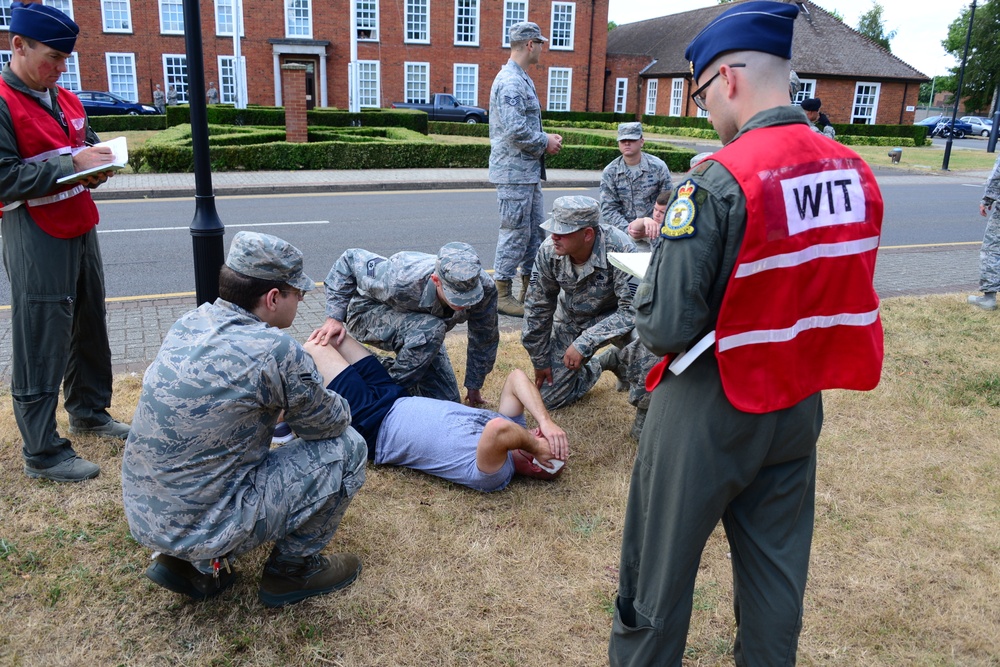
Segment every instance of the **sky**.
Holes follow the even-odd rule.
[[[960,14],[963,8],[972,4],[963,0],[936,0],[932,3],[916,2],[912,0],[879,0],[886,32],[897,30],[897,36],[890,41],[891,53],[927,76],[943,75],[959,63],[943,50],[941,43],[947,36],[948,27]],[[705,7],[717,4],[716,0],[610,0],[609,20],[622,24]],[[856,29],[861,15],[871,9],[875,0],[812,0],[818,5],[829,11],[838,10],[847,25]]]

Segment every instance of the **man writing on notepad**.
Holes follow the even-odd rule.
[[[77,456],[69,440],[59,435],[55,417],[59,387],[63,384],[70,433],[125,439],[130,427],[108,415],[112,392],[111,357],[105,318],[104,273],[96,232],[98,212],[88,190],[106,181],[111,172],[100,172],[75,183],[56,184],[61,177],[112,162],[112,150],[91,145],[97,141],[78,97],[56,84],[73,50],[79,28],[66,14],[49,6],[16,2],[11,5],[10,36],[11,60],[0,76],[0,199],[3,203],[2,228],[4,265],[11,285],[13,411],[21,434],[26,475],[65,483],[97,477],[100,467]]]

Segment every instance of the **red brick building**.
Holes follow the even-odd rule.
[[[242,0],[242,38],[239,45],[246,70],[249,104],[282,105],[282,65],[298,62],[306,66],[305,86],[309,106],[347,107],[351,29],[357,32],[361,107],[386,107],[397,101],[426,101],[435,92],[453,93],[463,103],[486,107],[493,78],[510,55],[506,39],[508,25],[525,19],[538,23],[549,40],[539,64],[531,72],[544,110],[601,111],[603,100],[609,0]],[[81,28],[74,55],[61,82],[69,89],[108,90],[131,100],[151,103],[154,84],[176,87],[180,103],[188,100],[183,10],[184,0],[43,0],[71,15]],[[235,100],[234,22],[237,0],[199,0],[206,82],[215,82],[224,103]],[[0,10],[0,31],[9,28],[9,3]],[[358,8],[356,26],[350,26],[350,1]],[[10,58],[10,51],[0,51],[0,61]],[[0,48],[10,46],[0,37]]]
[[[803,84],[795,102],[810,97],[820,97],[823,109],[833,123],[868,124],[908,124],[913,122],[920,84],[930,79],[812,2],[802,1],[794,32],[791,64]],[[604,110],[642,115],[687,116],[705,116],[690,99],[691,87],[689,64],[682,54],[690,40],[717,16],[733,6],[734,2],[619,26],[608,37],[607,79]]]

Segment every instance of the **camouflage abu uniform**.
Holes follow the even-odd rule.
[[[547,239],[539,249],[526,298],[522,341],[535,369],[551,368],[552,384],[543,383],[540,392],[547,408],[554,409],[571,404],[584,395],[598,380],[602,372],[601,364],[593,357],[599,348],[610,343],[621,349],[624,378],[630,383],[630,403],[644,408],[648,401],[644,387],[645,375],[658,359],[643,348],[633,334],[634,320],[629,274],[609,264],[607,252],[635,252],[635,245],[628,236],[616,228],[598,224],[599,212],[597,202],[587,196],[559,197],[554,204],[553,218],[545,223],[545,228],[560,234],[558,224],[576,225],[572,230],[595,226],[596,236],[591,256],[583,265],[575,266],[570,256],[556,254],[552,238]],[[563,362],[563,354],[573,344],[587,362],[578,370],[567,369]],[[568,218],[590,217],[591,223]],[[558,217],[557,226],[549,228]]]
[[[996,204],[1000,199],[1000,158],[998,158],[991,174],[987,181],[981,203],[985,207],[989,209],[986,228],[980,254],[980,290],[985,293],[993,293],[1000,292],[1000,204]]]
[[[638,166],[631,167],[625,163],[625,156],[620,156],[607,165],[603,171],[600,189],[601,213],[602,223],[616,227],[627,234],[629,224],[640,217],[652,217],[654,205],[659,193],[672,190],[672,182],[668,167],[661,159],[642,151]],[[623,130],[634,126],[638,127],[638,139],[641,135],[641,123],[624,123],[619,126],[619,140],[623,139]],[[649,250],[650,246],[647,238],[636,243],[640,250]]]
[[[144,546],[191,562],[203,572],[210,571],[207,559],[246,552],[265,542],[277,540],[282,553],[299,557],[317,553],[331,540],[350,501],[364,481],[367,449],[363,439],[350,425],[350,410],[344,398],[327,390],[313,360],[297,341],[245,310],[221,298],[183,315],[170,329],[157,356],[144,375],[143,387],[122,462],[124,508],[132,534]],[[273,430],[281,410],[299,438],[270,451]],[[235,239],[226,265],[242,273],[236,254],[246,248],[243,235],[275,239],[266,235],[241,232]],[[313,284],[302,273],[299,253],[299,280],[289,284],[303,290]]]
[[[389,372],[393,380],[416,395],[444,400],[461,401],[458,384],[444,344],[445,334],[458,324],[468,322],[468,340],[465,388],[480,390],[495,362],[499,339],[497,316],[497,292],[493,279],[483,270],[473,248],[465,243],[450,243],[443,247],[438,257],[426,253],[403,251],[386,258],[363,249],[348,249],[334,264],[326,279],[326,315],[345,324],[351,335],[359,341],[396,354]],[[461,292],[478,287],[479,299],[474,303],[457,312],[441,303],[431,276],[436,270],[446,292],[450,282]]]
[[[544,180],[543,160],[549,137],[542,129],[540,105],[532,79],[517,63],[510,59],[501,69],[492,85],[490,99],[490,143],[489,180],[497,186],[500,228],[494,266],[495,280],[512,280],[520,267],[521,275],[528,276],[543,235],[539,227],[544,218],[544,208],[540,180]],[[523,41],[521,33],[529,31],[521,26],[534,26],[533,33],[538,29],[533,23],[519,23],[510,27],[511,42]]]

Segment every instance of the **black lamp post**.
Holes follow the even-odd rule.
[[[190,228],[192,239],[197,303],[213,302],[218,296],[218,273],[224,261],[223,237],[225,229],[217,213],[211,175],[204,79],[203,51],[199,2],[195,0],[184,0],[183,9],[187,58],[186,63],[196,189],[195,201],[196,209]]]
[[[957,116],[957,109],[960,102],[963,83],[965,65],[967,61],[971,38],[971,34],[976,6],[976,0],[972,1],[964,53],[958,79],[951,126],[954,130]],[[948,170],[949,163],[953,140],[953,131],[947,138],[945,147],[942,170]]]

